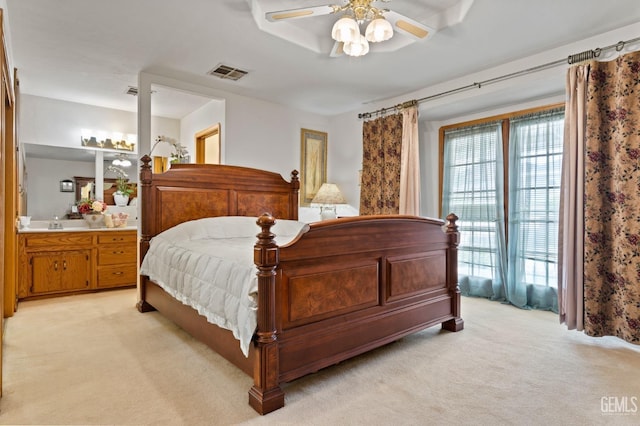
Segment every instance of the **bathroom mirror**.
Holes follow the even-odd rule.
[[[91,149],[65,147],[23,143],[21,147],[24,158],[24,172],[29,179],[25,179],[26,203],[26,210],[25,214],[31,216],[33,220],[49,220],[55,216],[62,218],[71,212],[71,208],[79,198],[83,187],[90,188],[90,196],[95,197],[96,151]],[[115,181],[115,176],[106,169],[118,155],[104,150],[103,155],[104,185],[105,193]],[[137,182],[138,168],[137,154],[130,154],[128,158],[132,164],[126,170],[130,181]],[[75,189],[68,193],[59,182],[72,181]],[[79,184],[76,178],[82,176],[83,181]]]

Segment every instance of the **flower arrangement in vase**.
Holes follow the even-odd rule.
[[[101,214],[107,209],[107,205],[104,202],[90,198],[86,199],[83,199],[77,202],[78,212],[84,215],[87,214]]]
[[[78,212],[83,215],[83,217],[87,223],[90,228],[100,228],[104,222],[104,218],[103,213],[107,209],[107,205],[103,201],[95,200],[90,198],[80,200],[77,204]]]
[[[106,169],[113,172],[117,175],[116,182],[116,191],[114,194],[114,201],[117,206],[127,206],[130,195],[133,193],[133,190],[128,182],[127,175],[125,171],[121,168],[116,166],[110,166]]]
[[[170,162],[173,164],[178,163],[189,163],[189,156],[188,149],[183,145],[179,142],[172,138],[165,136],[160,135],[155,139],[155,143],[151,150],[151,153],[158,143],[163,142],[169,143],[173,147],[174,151],[170,154],[171,158]]]

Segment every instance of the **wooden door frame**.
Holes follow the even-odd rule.
[[[218,123],[200,131],[195,134],[195,146],[196,156],[195,160],[196,164],[205,164],[205,151],[206,139],[212,136],[218,135],[218,155],[217,164],[221,164],[221,125],[222,124]]]
[[[16,221],[19,211],[18,197],[17,164],[16,112],[15,98],[16,82],[15,69],[13,76],[10,72],[5,40],[4,25],[4,13],[0,8],[0,74],[1,78],[0,99],[0,172],[3,176],[0,186],[0,246],[0,390],[0,397],[2,393],[2,350],[4,334],[4,316],[12,316],[17,306],[15,297],[16,293],[17,273],[17,240]]]

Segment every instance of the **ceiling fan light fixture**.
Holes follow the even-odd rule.
[[[393,36],[393,27],[384,17],[380,16],[368,23],[365,34],[366,39],[370,42],[380,42],[388,40]]]
[[[351,42],[357,40],[360,35],[360,30],[358,24],[355,19],[347,15],[345,15],[338,19],[333,26],[331,35],[334,40],[340,42],[346,43]]]
[[[345,54],[356,57],[366,55],[369,51],[369,44],[365,37],[360,34],[356,41],[349,42],[345,42],[343,48]]]
[[[294,8],[267,12],[264,18],[270,22],[301,18],[310,16],[329,15],[336,16],[330,33],[334,42],[329,57],[336,57],[346,54],[352,56],[359,56],[366,55],[369,51],[369,43],[380,43],[389,40],[397,34],[417,41],[427,38],[434,30],[421,23],[392,10],[375,7],[376,4],[389,2],[391,0],[343,0],[337,4],[327,4],[319,6]],[[317,51],[316,41],[309,37],[308,43],[298,43],[304,46]],[[408,43],[392,43],[383,50],[394,51]],[[281,27],[280,37],[287,39],[291,36],[285,27]],[[274,28],[273,34],[278,35],[274,26],[269,25],[269,29]],[[254,0],[255,3],[260,2],[268,0]],[[463,3],[467,0],[455,0]]]

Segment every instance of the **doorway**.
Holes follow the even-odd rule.
[[[195,135],[196,161],[197,164],[220,164],[220,123],[216,124],[196,133]]]

